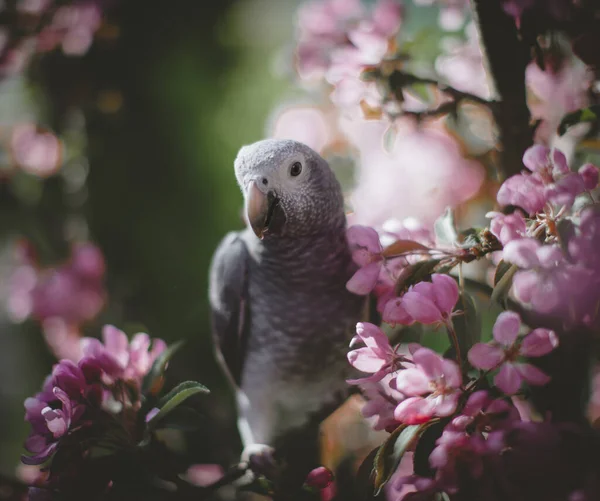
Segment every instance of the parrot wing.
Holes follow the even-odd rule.
[[[242,368],[244,360],[249,327],[248,317],[249,313],[247,297],[247,274],[249,255],[246,245],[239,232],[231,232],[226,235],[217,248],[211,263],[209,278],[209,299],[212,312],[212,326],[217,359],[224,368],[226,373],[235,385],[240,386]]]

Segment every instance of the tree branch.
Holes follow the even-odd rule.
[[[504,11],[500,0],[471,0],[475,18],[478,28],[489,77],[493,86],[493,93],[498,101],[497,105],[493,111],[499,129],[501,149],[501,177],[504,179],[522,170],[522,158],[524,151],[533,143],[533,131],[530,125],[530,115],[526,100],[525,70],[531,59],[529,48],[520,38],[513,18]]]

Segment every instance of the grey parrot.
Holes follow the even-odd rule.
[[[364,307],[364,298],[348,292],[345,285],[356,269],[346,238],[346,219],[341,188],[327,162],[307,145],[291,140],[267,139],[241,148],[234,164],[236,178],[244,195],[247,229],[227,234],[216,250],[211,263],[209,293],[218,359],[223,362],[236,388],[239,419],[238,426],[244,446],[251,451],[255,445],[277,447],[279,439],[307,425],[311,417],[347,393],[349,366],[346,357],[349,344]],[[302,437],[291,447],[308,446]]]

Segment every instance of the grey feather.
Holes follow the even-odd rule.
[[[248,313],[248,303],[246,298],[247,284],[248,251],[244,242],[238,232],[230,232],[222,241],[216,250],[211,263],[209,279],[209,299],[212,312],[212,320],[217,358],[234,384],[239,386],[244,363],[246,341],[248,332],[246,320]]]

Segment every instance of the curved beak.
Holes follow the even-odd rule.
[[[247,219],[253,231],[259,239],[263,239],[269,228],[273,220],[276,209],[279,205],[279,200],[272,190],[265,194],[258,187],[254,180],[249,186],[246,207]]]

